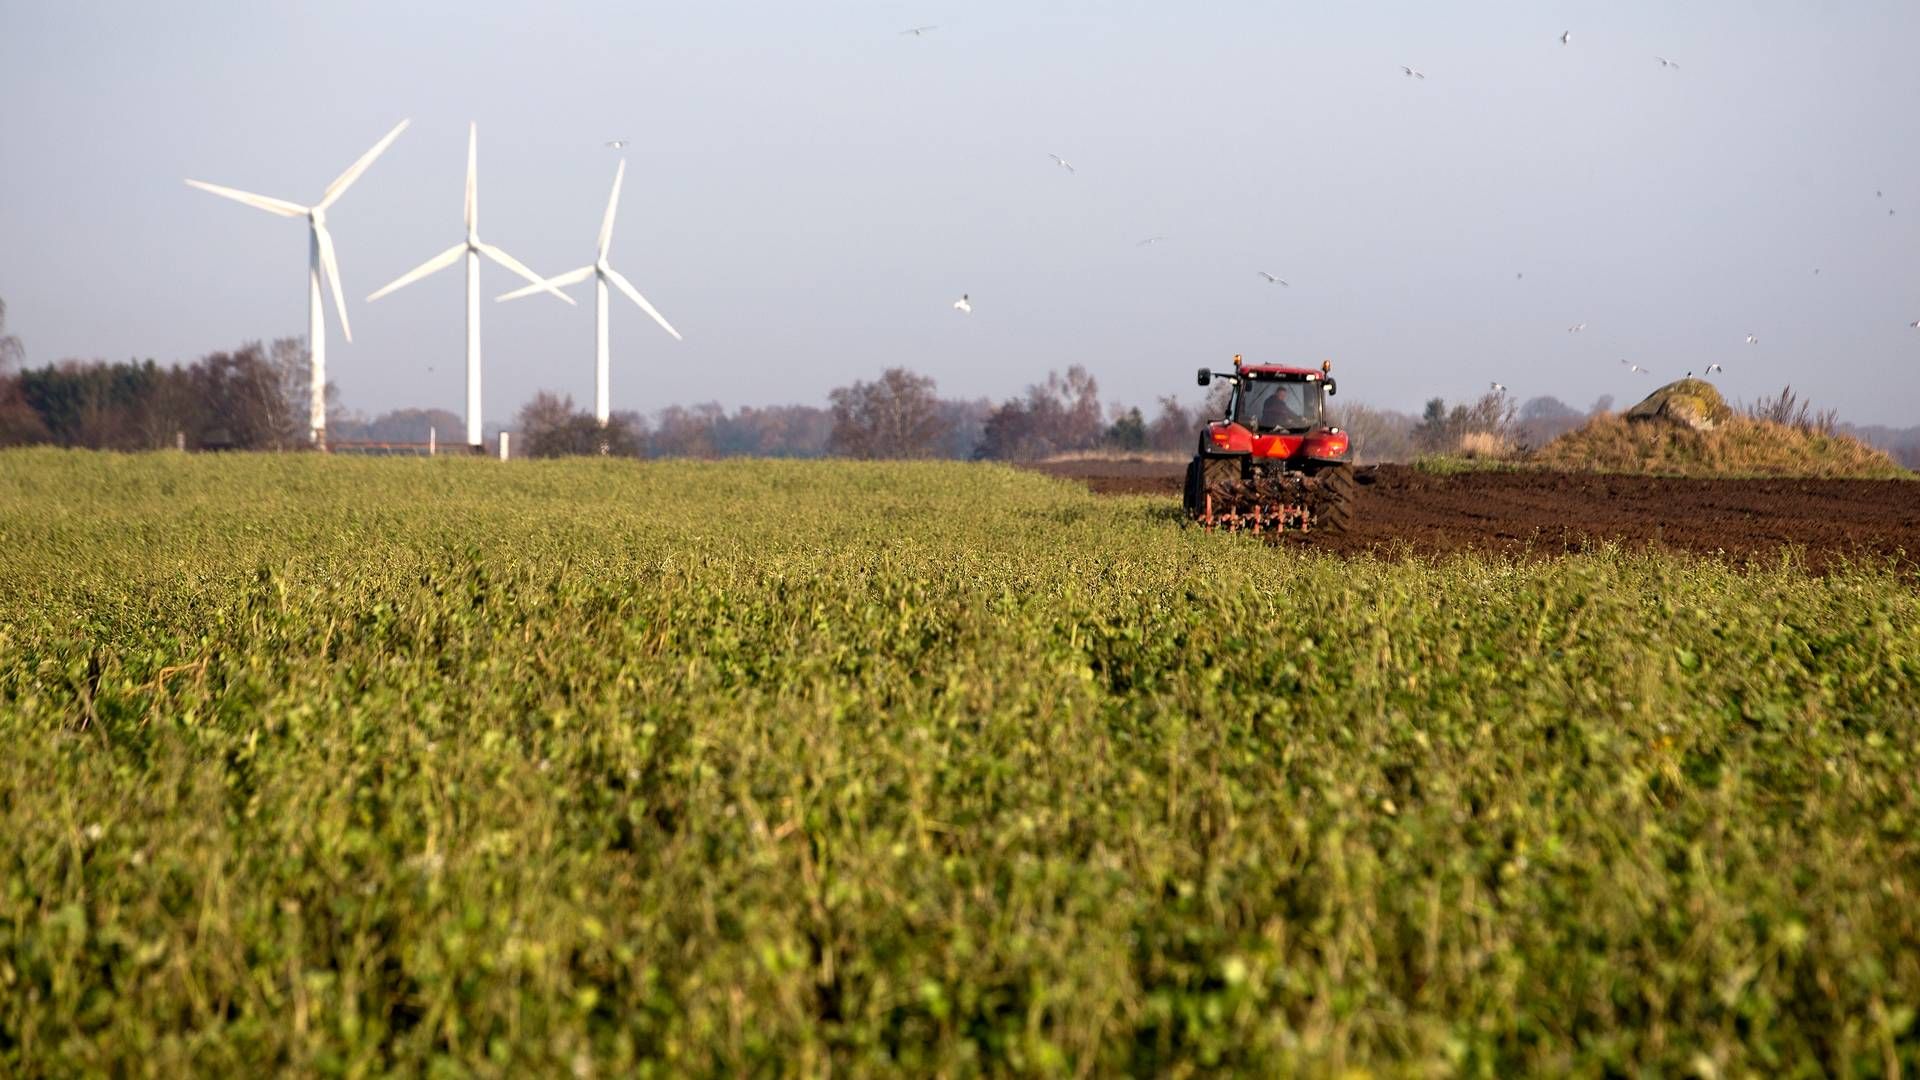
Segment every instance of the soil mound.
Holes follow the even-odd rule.
[[[1549,443],[1530,458],[1530,464],[1555,470],[1704,477],[1731,476],[1897,479],[1909,476],[1888,454],[1845,435],[1731,415],[1703,429],[1672,418],[1673,412],[1702,408],[1683,397],[1668,397],[1648,411],[1653,414],[1642,419],[1603,415]]]

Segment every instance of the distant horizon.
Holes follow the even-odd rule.
[[[1628,396],[1603,394],[1586,403],[1547,391],[1522,396],[1507,394],[1517,409],[1537,400],[1553,400],[1582,415],[1594,415],[1603,399],[1613,397],[1610,411],[1622,412],[1672,382],[1689,375],[1685,371],[1673,378],[1651,383],[1643,394]],[[825,395],[818,401],[791,400],[741,403],[728,407],[722,398],[696,398],[646,407],[614,406],[613,413],[652,417],[674,408],[692,408],[712,404],[722,405],[730,417],[743,408],[807,407],[828,410],[831,404]],[[354,406],[346,390],[334,383],[339,396],[334,405],[352,423],[371,423],[391,414],[406,412],[444,412],[460,419],[459,404],[398,403],[367,409]],[[1138,400],[1113,396],[1102,386],[1103,408],[1138,408],[1149,421],[1157,413],[1161,397],[1172,396],[1189,410],[1203,403],[1208,392],[1192,385],[1191,371],[1185,390]],[[1418,419],[1430,401],[1439,396],[1449,406],[1476,402],[1485,392],[1453,398],[1430,394],[1411,407],[1385,404],[1349,391],[1329,407],[1360,406],[1397,413]],[[510,417],[483,417],[482,427],[490,438],[501,431],[514,432],[520,410],[542,392],[572,399],[576,412],[591,412],[591,397],[583,402],[576,393],[542,386],[514,405]],[[946,392],[935,378],[935,393],[944,400],[997,405],[1024,396],[1033,383],[1045,381],[1048,372],[1041,372],[1036,379],[1000,394],[959,395]],[[137,357],[122,361],[93,358],[68,357],[53,361],[35,361],[29,356],[22,368],[40,368],[68,363],[97,364],[128,363],[143,364],[150,360],[165,367],[189,364],[202,357],[165,361],[150,357]],[[1836,409],[1839,423],[1845,427],[1920,434],[1920,413],[1906,423],[1859,421]],[[1790,390],[1804,399],[1810,394],[1805,387],[1787,383],[1749,398],[1721,395],[1737,411]],[[886,369],[849,380],[871,382]],[[1815,397],[1808,400],[1815,410],[1831,407]],[[1712,378],[1696,374],[1692,376],[1722,389]],[[253,343],[249,341],[214,353],[232,351]],[[283,335],[302,340],[304,335]]]

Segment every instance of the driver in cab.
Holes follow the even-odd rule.
[[[1261,407],[1259,421],[1261,427],[1269,429],[1294,429],[1306,426],[1306,418],[1292,408],[1283,389],[1276,389]]]

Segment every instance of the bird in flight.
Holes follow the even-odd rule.
[[[1410,66],[1403,65],[1402,68],[1405,76],[1410,78],[1425,79],[1426,77],[1424,73]]]
[[[917,37],[923,36],[926,33],[937,29],[938,27],[934,25],[926,25],[909,28],[900,32],[901,35],[909,35]]]
[[[1560,43],[1564,46],[1569,44],[1571,34],[1570,29],[1562,33],[1559,38]]]
[[[1920,329],[1920,320],[1916,320],[1908,325],[1912,328]]]
[[[1503,384],[1494,380],[1490,385],[1492,392],[1500,394],[1505,394],[1508,388]]]
[[[616,139],[605,142],[605,147],[613,149],[622,149],[629,145],[630,140],[626,139]]]
[[[1276,284],[1285,287],[1290,287],[1288,282],[1264,270],[1255,272],[1260,276],[1266,280],[1269,284]]]
[[[1588,323],[1582,322],[1568,327],[1566,332],[1575,333],[1583,331],[1586,327]]]
[[[953,303],[953,308],[963,314],[971,314],[972,309],[968,294],[963,293],[962,297]]]
[[[1643,374],[1652,374],[1649,370],[1627,360],[1623,358],[1619,362],[1628,367],[1631,372]]]
[[[1679,62],[1655,55],[1654,59],[1663,67],[1670,68],[1676,70],[1680,68]]]
[[[1716,363],[1710,363],[1706,369],[1706,374],[1710,375],[1716,373],[1724,373],[1723,365]]]
[[[1757,336],[1751,333],[1750,333],[1745,336],[1745,343],[1751,345],[1757,344],[1758,340]]]
[[[1072,175],[1076,172],[1075,168],[1070,162],[1058,155],[1049,153],[1049,156],[1057,166],[1062,167]]]
[[[1167,238],[1166,236],[1156,235],[1144,239],[1138,242],[1135,246],[1148,246],[1154,244]]]

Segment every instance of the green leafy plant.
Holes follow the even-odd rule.
[[[1920,593],[1910,572],[1865,563],[1814,578],[1790,559],[1758,566],[1607,550],[1552,560],[1350,560],[1183,528],[1153,499],[1103,499],[1032,473],[951,463],[352,460],[319,456],[133,456],[41,450],[0,453],[0,1072],[642,1074],[775,1072],[1876,1073],[1920,1067],[1920,787]]]

